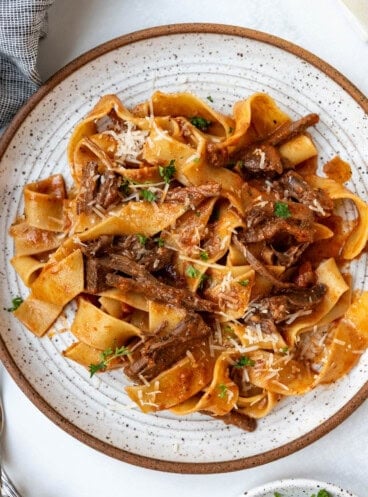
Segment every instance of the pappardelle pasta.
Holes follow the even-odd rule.
[[[317,175],[317,150],[308,129],[319,122],[314,113],[293,122],[269,96],[260,92],[234,104],[232,117],[218,113],[209,103],[189,93],[166,94],[156,91],[149,100],[128,111],[115,95],[105,95],[73,131],[67,153],[74,185],[68,191],[60,174],[24,186],[25,212],[10,229],[16,250],[11,262],[30,293],[13,313],[32,332],[40,338],[48,332],[69,302],[77,301],[77,310],[70,329],[75,339],[63,356],[89,368],[90,375],[119,367],[133,382],[125,391],[144,413],[170,409],[179,416],[199,411],[250,431],[256,428],[256,419],[266,416],[283,397],[304,394],[319,385],[334,382],[350,371],[368,346],[368,293],[355,293],[346,263],[360,256],[366,245],[368,234],[368,206],[342,184],[351,177],[349,165],[337,157],[324,166],[327,177]],[[342,219],[336,208],[348,203],[355,213],[355,220]]]

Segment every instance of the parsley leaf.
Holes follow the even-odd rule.
[[[159,166],[159,172],[160,176],[164,179],[165,183],[169,183],[176,171],[175,162],[173,158],[167,166]]]
[[[130,354],[129,349],[124,346],[119,347],[115,347],[115,351],[111,348],[105,349],[100,355],[101,361],[96,364],[90,364],[89,367],[90,377],[92,377],[96,372],[105,370],[110,362],[114,359],[118,357],[124,356]]]
[[[255,361],[246,356],[241,356],[235,364],[234,367],[239,368],[241,368],[245,366],[253,366],[255,365]]]
[[[240,285],[245,287],[249,285],[249,279],[244,279],[246,280],[241,280],[237,282],[240,284]]]
[[[136,234],[136,236],[138,239],[139,243],[143,246],[145,246],[146,243],[148,238],[145,236],[141,234]]]
[[[319,491],[317,495],[317,497],[332,497],[330,493],[324,489],[323,489],[319,490]]]
[[[200,271],[197,270],[194,266],[190,265],[186,268],[185,274],[191,278],[198,278],[200,275]]]
[[[204,250],[200,252],[200,259],[204,261],[207,261],[209,257],[208,252]]]
[[[195,126],[197,128],[203,131],[206,131],[211,124],[211,121],[207,120],[204,118],[200,116],[195,116],[191,118],[190,119],[191,124]]]
[[[156,238],[153,240],[157,243],[158,247],[163,247],[165,244],[165,240],[163,238],[159,237],[157,238]]]
[[[120,184],[119,188],[120,192],[124,195],[127,196],[131,193],[130,184],[129,180],[125,180]]]
[[[281,494],[278,492],[274,492],[274,497],[283,497],[282,494]]]
[[[231,326],[227,325],[223,328],[223,330],[225,333],[227,335],[231,337],[235,337],[236,335],[233,328]]]
[[[198,163],[200,160],[200,158],[199,157],[195,157],[193,160],[194,163]]]
[[[155,193],[149,190],[145,190],[143,188],[140,192],[140,197],[144,200],[151,202],[153,202],[157,200],[157,197]]]
[[[23,301],[22,297],[16,297],[12,299],[12,307],[11,307],[6,310],[9,312],[13,312],[19,308],[19,307],[23,302]]]
[[[200,277],[200,280],[199,289],[202,290],[204,286],[205,281],[209,280],[211,278],[208,275],[204,274],[203,273]]]
[[[281,347],[280,352],[283,354],[287,354],[289,350],[289,348],[287,346],[282,348]]]
[[[210,95],[206,97],[208,101],[209,100],[212,104],[214,101],[212,97],[212,95],[211,97]]]
[[[278,217],[283,218],[287,218],[291,217],[291,215],[288,204],[281,202],[276,202],[274,206],[274,214]]]
[[[226,394],[228,390],[228,388],[225,384],[221,384],[217,386],[220,391],[221,392],[217,395],[222,399],[224,399]]]

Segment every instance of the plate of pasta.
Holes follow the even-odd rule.
[[[367,395],[368,348],[366,253],[368,223],[366,154],[368,147],[367,100],[341,75],[312,55],[275,37],[244,29],[214,25],[180,25],[155,28],[116,39],[90,52],[70,64],[37,93],[14,120],[1,142],[2,243],[5,248],[1,355],[5,365],[34,403],[69,433],[109,455],[146,467],[179,472],[208,472],[229,471],[267,462],[303,447],[339,424]]]
[[[268,483],[248,491],[243,492],[242,496],[245,497],[355,497],[351,492],[331,483],[324,482],[308,479],[299,479],[284,479]]]

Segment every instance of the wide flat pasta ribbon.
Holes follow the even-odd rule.
[[[333,308],[339,300],[340,298],[349,288],[341,274],[336,264],[335,260],[332,258],[324,261],[316,268],[317,282],[326,285],[326,293],[322,301],[310,314],[297,319],[290,325],[286,328],[285,333],[286,340],[291,348],[296,344],[298,335],[308,329],[318,324]]]
[[[107,217],[98,224],[84,232],[79,234],[79,239],[82,241],[92,240],[97,238],[102,235],[131,235],[139,233],[146,236],[152,236],[174,224],[177,219],[187,211],[187,206],[183,204],[164,203],[156,205],[151,202],[144,202],[135,202],[123,205],[118,216],[113,216]],[[149,224],[146,220],[150,220]]]
[[[346,241],[342,251],[343,258],[350,260],[355,258],[361,253],[368,241],[368,205],[356,195],[351,192],[341,184],[331,179],[318,177],[319,176],[307,176],[306,179],[314,188],[321,188],[328,194],[330,198],[336,201],[343,200],[349,200],[353,202],[357,210],[358,216],[357,223],[351,232]]]
[[[343,318],[335,325],[330,333],[329,339],[326,345],[326,353],[322,362],[322,369],[319,376],[318,383],[330,383],[336,381],[349,372],[356,364],[361,356],[368,347],[368,323],[367,319],[368,305],[368,292],[364,292],[361,296],[350,305]]]
[[[190,93],[164,93],[156,90],[149,101],[139,105],[133,111],[134,115],[140,117],[149,116],[153,111],[153,116],[160,116],[185,117],[189,120],[194,117],[200,117],[209,122],[209,133],[221,137],[225,138],[230,135],[234,125],[234,121],[229,117],[217,112],[203,100]]]
[[[96,121],[107,116],[113,111],[122,122],[129,121],[139,128],[147,128],[149,123],[144,119],[134,117],[132,113],[126,109],[120,100],[116,95],[106,95],[101,98],[90,112],[75,128],[68,144],[67,154],[73,178],[78,186],[81,181],[83,166],[90,158],[86,158],[78,157],[78,152],[81,146],[81,140],[91,137],[97,133]]]
[[[186,415],[194,412],[203,411],[209,412],[215,415],[224,415],[230,412],[236,404],[239,396],[239,390],[237,386],[231,379],[229,375],[229,365],[233,362],[231,353],[224,352],[217,358],[214,369],[212,382],[201,396],[197,396],[177,405],[171,409],[175,414]]]
[[[249,416],[253,418],[258,419],[262,418],[268,415],[277,404],[282,396],[279,394],[274,393],[266,390],[262,390],[261,393],[247,397],[239,396],[237,403],[238,408],[237,411],[241,413]]]
[[[64,204],[66,197],[66,192],[64,180],[60,173],[34,183],[27,184],[24,188],[24,192],[25,212],[26,220],[29,226],[45,230],[56,232],[62,232],[64,229]]]
[[[65,235],[46,230],[32,227],[26,222],[22,222],[11,226],[9,233],[14,239],[15,253],[18,256],[22,256],[40,254],[44,252],[48,252],[54,250],[59,247]]]
[[[45,263],[41,262],[37,259],[33,257],[29,256],[16,256],[11,259],[11,263],[14,268],[26,286],[30,287],[35,280],[39,275],[40,272],[45,265]]]
[[[300,360],[290,359],[287,355],[272,353],[263,350],[260,350],[249,353],[249,357],[255,362],[255,366],[248,368],[250,383],[273,393],[287,396],[304,394],[310,390],[315,385],[315,378],[314,374],[311,370],[308,363]]]
[[[202,390],[211,382],[215,360],[209,353],[208,344],[202,348],[197,348],[192,351],[192,358],[187,356],[168,369],[164,371],[146,385],[131,386],[124,388],[131,399],[136,402],[143,412],[153,412],[171,408],[183,402],[192,397]]]
[[[80,298],[78,304],[78,309],[74,320],[71,327],[72,333],[82,342],[96,349],[103,350],[113,347],[120,347],[125,344],[130,338],[141,335],[141,331],[131,324],[121,319],[117,319],[110,315],[104,312],[84,298]]]
[[[83,366],[87,368],[92,364],[98,364],[101,360],[101,350],[92,347],[82,342],[75,342],[63,351],[63,356],[74,361]],[[108,361],[103,371],[107,371],[112,369],[121,368],[122,364],[122,361],[116,358]]]

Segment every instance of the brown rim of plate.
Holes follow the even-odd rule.
[[[0,358],[9,373],[24,393],[48,418],[65,431],[82,442],[107,455],[128,463],[155,470],[179,473],[206,474],[235,471],[261,465],[285,456],[305,447],[329,432],[356,410],[368,396],[368,382],[357,392],[351,400],[329,419],[308,433],[293,441],[275,449],[250,457],[220,462],[204,463],[189,463],[161,460],[138,455],[112,446],[83,431],[56,411],[32,386],[19,368],[10,354],[2,338],[0,336]],[[330,65],[308,51],[292,43],[278,37],[259,31],[230,25],[199,23],[187,23],[160,26],[137,31],[108,41],[83,54],[55,73],[28,101],[18,112],[8,127],[0,142],[0,161],[9,143],[26,117],[49,92],[69,75],[87,63],[115,49],[140,41],[156,37],[177,34],[196,33],[200,34],[208,33],[243,37],[272,45],[291,53],[313,65],[323,72],[342,87],[362,108],[368,115],[368,100],[363,93],[338,71]]]

